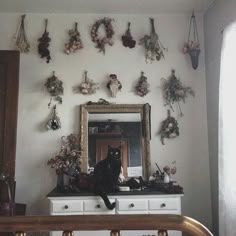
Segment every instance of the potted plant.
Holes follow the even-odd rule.
[[[190,26],[189,30],[188,41],[184,44],[183,51],[185,54],[189,54],[191,59],[193,69],[195,70],[198,68],[199,60],[199,56],[201,51],[200,49],[200,45],[198,35],[196,20],[194,13],[193,12],[190,22]]]

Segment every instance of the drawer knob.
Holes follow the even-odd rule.
[[[161,204],[161,208],[163,208],[167,206],[165,205],[167,204],[163,203]]]
[[[133,202],[132,204],[131,202],[130,207],[133,208],[134,206]]]
[[[70,206],[66,205],[65,204],[64,209],[68,209],[69,207]]]
[[[98,204],[97,203],[96,208],[100,209],[98,208],[101,208],[101,206],[102,205]]]

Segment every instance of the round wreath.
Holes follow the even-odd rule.
[[[177,137],[178,135],[179,137],[179,129],[177,120],[173,117],[170,116],[170,110],[168,110],[168,115],[167,119],[165,119],[162,123],[160,133],[161,137],[161,141],[163,145],[165,145],[164,140],[164,138],[168,138],[168,139]]]
[[[96,23],[92,26],[91,33],[91,37],[93,42],[96,43],[96,48],[100,49],[99,50],[99,52],[103,52],[104,55],[105,53],[105,45],[107,44],[111,46],[113,45],[113,41],[112,38],[114,34],[114,32],[112,24],[113,19],[105,17],[105,18],[99,20],[95,22]],[[104,37],[99,37],[98,34],[98,30],[101,25],[104,25],[105,31],[106,36]]]

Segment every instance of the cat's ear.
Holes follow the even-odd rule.
[[[120,145],[116,148],[121,149],[122,146]]]
[[[112,148],[110,147],[112,146],[108,145],[108,149]]]

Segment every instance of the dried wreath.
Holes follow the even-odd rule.
[[[83,46],[82,42],[80,38],[80,34],[77,28],[78,28],[78,24],[76,21],[75,26],[75,28],[70,30],[69,31],[68,33],[70,38],[68,43],[65,44],[65,53],[68,55],[77,51],[78,50],[83,48]]]
[[[150,91],[149,86],[150,88],[149,82],[148,84],[147,78],[148,77],[144,76],[144,72],[142,70],[141,75],[141,76],[135,88],[136,92],[136,94],[142,97],[143,97],[149,93]]]
[[[66,137],[64,135],[61,139],[62,143],[59,153],[50,159],[49,159],[47,163],[50,167],[55,169],[58,175],[62,174],[66,174],[71,176],[75,176],[79,175],[80,171],[80,167],[81,151],[79,139],[77,135],[71,134]]]
[[[55,76],[55,71],[53,71],[53,75],[47,79],[46,84],[45,82],[45,87],[46,87],[48,91],[51,96],[52,97],[54,97],[56,101],[58,101],[61,105],[62,101],[61,94],[62,96],[64,91],[63,84],[64,83]],[[50,108],[52,98],[51,99],[48,105]]]
[[[114,34],[114,32],[113,27],[111,22],[115,20],[107,17],[104,18],[99,20],[95,22],[96,23],[92,26],[91,33],[91,37],[93,42],[96,43],[96,48],[100,49],[99,50],[99,52],[103,52],[104,55],[105,53],[105,45],[108,44],[111,46],[112,46],[114,42],[113,42],[112,38]],[[101,25],[104,25],[105,29],[106,36],[104,37],[98,37],[98,30]]]
[[[169,79],[165,80],[164,78],[163,89],[163,95],[166,102],[165,106],[166,105],[169,105],[173,112],[174,110],[172,104],[177,103],[180,113],[181,118],[183,115],[183,113],[180,106],[180,101],[186,102],[185,101],[189,94],[190,95],[194,97],[195,95],[195,94],[191,87],[185,87],[181,82],[175,75],[175,70],[172,70],[172,74]]]
[[[164,138],[168,138],[168,139],[177,137],[178,135],[179,137],[179,129],[177,120],[173,117],[171,117],[170,112],[170,110],[168,110],[168,115],[167,119],[165,119],[162,123],[160,131],[161,139],[162,144],[165,145],[164,140]]]
[[[15,40],[15,44],[16,48],[17,49],[22,53],[28,53],[30,49],[30,45],[28,41],[25,29],[25,24],[24,22],[26,15],[22,15],[21,17],[21,21],[18,28],[16,33],[13,38]]]

